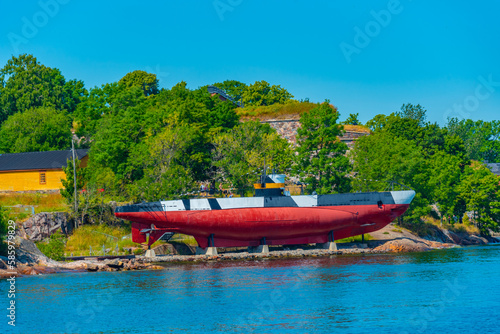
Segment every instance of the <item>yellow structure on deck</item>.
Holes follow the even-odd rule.
[[[66,175],[62,168],[67,166],[67,161],[72,159],[72,153],[70,149],[65,151],[31,152],[26,153],[0,154],[0,192],[47,191],[57,191],[62,188],[61,179],[65,179]],[[80,149],[75,151],[76,158],[80,160],[80,167],[86,167],[88,158],[88,149]]]

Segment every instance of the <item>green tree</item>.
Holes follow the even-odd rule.
[[[4,122],[0,128],[0,151],[6,153],[13,153],[58,150],[68,149],[71,145],[71,121],[64,111],[57,110],[52,107],[38,107],[29,109],[23,112],[12,115]]]
[[[63,87],[63,105],[61,109],[68,111],[69,113],[73,113],[76,109],[76,108],[81,102],[85,101],[88,95],[88,91],[85,89],[83,81],[73,79],[73,80],[66,81]]]
[[[292,99],[293,95],[279,85],[271,85],[265,81],[257,81],[253,84],[249,85],[242,95],[244,105],[247,106],[248,105],[260,106],[260,105],[267,106],[272,104],[279,103],[283,104]]]
[[[122,78],[120,79],[118,83],[125,88],[136,87],[140,88],[143,92],[145,96],[153,95],[159,93],[158,80],[155,74],[148,73],[140,70],[136,70],[127,74]]]
[[[200,164],[204,158],[202,154],[196,150],[203,139],[202,134],[197,126],[180,125],[170,125],[164,128],[158,135],[146,139],[143,146],[132,154],[132,158],[136,163],[144,172],[144,177],[133,185],[131,187],[131,192],[136,200],[149,200],[168,199],[176,197],[180,197],[190,191],[194,188],[194,180],[191,171],[191,167]],[[143,150],[147,150],[147,156],[143,155]]]
[[[329,104],[328,100],[311,110],[301,114],[300,122],[301,126],[297,131],[297,141],[298,147],[297,166],[303,176],[303,181],[308,184],[307,190],[323,194],[335,192],[339,193],[349,191],[350,187],[350,182],[347,176],[351,169],[349,161],[345,154],[348,146],[337,138],[343,134],[343,126],[336,123],[340,114]]]
[[[7,119],[7,117],[18,112],[37,107],[52,107],[58,110],[66,109],[71,114],[78,103],[85,98],[86,92],[83,86],[83,82],[74,80],[66,82],[65,78],[58,69],[47,67],[39,63],[33,55],[23,54],[18,57],[12,57],[0,71],[0,124]]]
[[[161,190],[169,188],[168,194],[173,194],[179,189],[187,189],[193,180],[205,180],[210,177],[211,167],[211,151],[214,147],[213,138],[228,131],[238,123],[239,119],[233,103],[221,101],[216,97],[211,96],[206,89],[189,90],[184,81],[168,89],[164,89],[157,94],[146,97],[140,88],[133,86],[126,88],[121,85],[112,85],[96,92],[95,99],[92,90],[89,99],[78,107],[78,112],[82,111],[81,115],[95,120],[92,137],[88,180],[97,180],[102,170],[106,169],[106,183],[113,184],[115,195],[128,196],[129,192],[136,198],[157,196],[168,197]],[[169,141],[167,137],[178,131],[185,135],[181,141],[186,141],[178,152],[182,153],[180,158],[175,157],[175,162],[161,173],[153,167],[155,164],[152,159],[154,147],[160,147]],[[185,182],[174,187],[168,187],[166,176],[173,170],[186,175]],[[146,184],[145,177],[154,181],[158,188],[148,191],[138,186]],[[98,114],[92,114],[94,103],[100,107]]]
[[[425,116],[425,111],[418,105],[417,112],[406,105],[404,105],[401,112],[393,113],[388,116],[378,114],[366,124],[373,131],[384,131],[390,133],[394,136],[401,137],[413,142],[417,145],[423,148],[423,152],[428,156],[432,156],[437,150],[442,150],[445,145],[447,131],[441,128],[435,123],[423,123]]]
[[[351,125],[362,125],[360,121],[359,120],[359,113],[353,114],[351,113],[347,119],[343,122],[342,123],[342,124]]]
[[[441,214],[441,218],[446,217],[450,217],[456,214],[461,217],[460,208],[457,204],[458,191],[458,186],[460,183],[460,178],[462,171],[462,159],[458,156],[451,155],[439,150],[428,162],[429,166],[428,176],[429,175],[428,183],[432,193],[431,199],[439,206],[439,210]]]
[[[379,131],[383,130],[387,124],[388,118],[386,115],[382,114],[377,114],[377,115],[367,122],[366,125],[372,132]]]
[[[406,103],[408,104],[403,104],[399,112],[396,113],[396,115],[402,118],[406,118],[411,119],[417,121],[418,126],[424,126],[426,119],[426,112],[427,112],[420,104],[414,105],[410,103]]]
[[[403,138],[394,136],[387,132],[382,131],[369,136],[362,137],[357,140],[351,155],[353,160],[355,177],[352,182],[354,190],[363,191],[405,190],[399,184],[409,187],[415,190],[417,194],[405,216],[408,220],[418,222],[420,217],[430,213],[429,200],[431,193],[427,181],[429,177],[427,171],[426,161],[422,149],[410,141]],[[402,217],[399,222],[404,222]]]
[[[397,137],[386,132],[382,132],[360,138],[355,142],[354,150],[350,153],[353,160],[353,166],[356,176],[353,180],[353,189],[359,191],[381,191],[388,188],[388,185],[393,182],[412,187],[417,183],[415,176],[421,172],[424,162],[424,158],[421,150],[413,143],[403,138]]]
[[[489,137],[484,146],[482,150],[484,160],[491,162],[500,163],[500,120],[494,120],[488,123]]]
[[[110,112],[110,108],[114,95],[118,93],[119,89],[117,84],[107,84],[100,87],[95,87],[89,91],[88,97],[77,106],[75,111],[73,114],[76,134],[81,137],[85,137],[89,139],[96,133],[99,120]]]
[[[291,165],[293,155],[289,143],[278,135],[268,124],[264,124],[254,121],[241,123],[230,131],[222,134],[215,138],[212,164],[217,170],[217,179],[231,183],[234,188],[238,189],[238,193],[243,196],[246,189],[249,189],[249,185],[257,181],[259,173],[265,162],[268,167],[281,171],[288,169]]]
[[[98,121],[96,128],[96,132],[92,138],[90,167],[96,172],[103,167],[109,167],[119,179],[123,179],[136,180],[142,177],[142,171],[136,169],[130,163],[129,158],[131,153],[142,140],[145,136],[148,129],[147,102],[145,97],[139,88],[135,87],[127,90],[121,91],[111,98],[112,103],[109,108],[108,113],[103,115]]]
[[[227,80],[221,83],[214,83],[213,86],[215,86],[223,90],[231,97],[237,102],[239,102],[242,98],[243,93],[247,88],[248,86],[244,83],[234,80]]]
[[[500,187],[499,178],[495,175],[485,166],[478,162],[473,162],[470,166],[466,166],[464,172],[461,177],[461,182],[457,189],[460,199],[464,201],[466,205],[465,210],[473,213],[472,219],[480,230],[482,234],[489,235],[490,230],[495,232],[499,232],[500,214]]]
[[[461,138],[464,143],[467,157],[472,160],[482,161],[485,160],[491,162],[500,162],[500,121],[485,122],[480,120],[478,121],[474,121],[469,119],[465,120],[458,120],[456,117],[448,120],[447,128],[450,135],[455,135]]]

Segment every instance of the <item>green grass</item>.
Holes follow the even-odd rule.
[[[275,104],[268,106],[250,106],[243,108],[238,108],[236,111],[242,118],[255,119],[275,118],[295,116],[297,117],[304,112],[306,112],[316,107],[317,105],[316,103],[304,102],[292,101],[285,104]]]
[[[65,248],[65,252],[68,257],[72,252],[74,256],[78,256],[89,255],[90,247],[92,247],[93,255],[102,255],[103,244],[106,249],[110,249],[114,253],[117,246],[120,253],[122,253],[124,247],[138,247],[140,246],[132,241],[130,235],[130,226],[125,226],[117,227],[101,224],[99,225],[85,225],[75,230],[73,234],[69,237]]]
[[[34,206],[35,210],[35,213],[46,212],[53,212],[68,211],[68,206],[65,199],[60,194],[28,193],[14,193],[10,194],[0,194],[0,202],[8,211],[11,219],[20,220],[27,218],[31,215],[31,208],[13,208],[13,206],[19,205]]]
[[[362,241],[362,237],[361,235],[357,235],[359,236],[350,237],[342,239],[336,240],[337,243],[361,243]],[[371,235],[367,234],[365,234],[364,237],[365,242],[371,240],[373,240],[373,238]]]
[[[370,131],[368,127],[361,125],[353,125],[348,124],[344,125],[344,130],[347,131],[355,132],[370,133]]]
[[[145,245],[138,244],[133,242],[130,235],[131,231],[130,226],[122,226],[118,227],[102,224],[98,225],[85,225],[75,230],[73,234],[68,239],[64,251],[67,256],[86,256],[90,255],[90,248],[91,246],[93,255],[102,255],[103,244],[106,249],[111,249],[106,254],[115,254],[116,247],[118,243],[119,254],[123,254],[126,247],[137,247],[133,254],[143,254],[146,248]],[[180,234],[175,234],[170,241],[177,243],[183,243],[192,246],[197,246],[196,240],[191,236]],[[158,240],[150,246],[152,248],[165,243],[164,241]]]
[[[192,236],[181,234],[175,234],[170,240],[170,241],[178,243],[183,243],[187,245],[193,246],[197,246],[198,245],[194,237]]]

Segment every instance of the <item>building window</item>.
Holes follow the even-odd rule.
[[[42,184],[46,184],[46,171],[40,171],[39,176],[39,183]]]

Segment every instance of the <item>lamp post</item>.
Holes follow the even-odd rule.
[[[76,171],[76,160],[75,156],[74,141],[72,137],[72,149],[73,167],[74,186],[74,203],[75,209],[74,207],[75,215],[77,214],[78,207],[77,198],[77,190]],[[76,224],[78,228],[78,223],[76,219]]]

